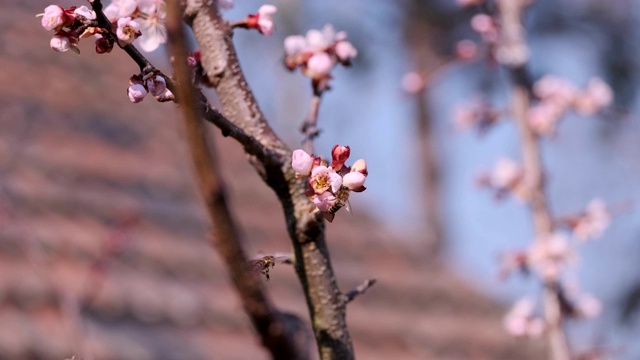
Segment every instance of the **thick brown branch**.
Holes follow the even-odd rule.
[[[295,268],[304,290],[319,351],[322,359],[353,359],[353,349],[345,318],[346,296],[339,290],[331,264],[324,236],[324,224],[319,214],[310,214],[311,204],[304,194],[305,184],[303,180],[296,179],[291,168],[291,150],[274,133],[265,119],[241,70],[232,41],[231,31],[216,9],[211,9],[204,1],[188,0],[184,18],[193,30],[202,55],[202,65],[219,96],[224,117],[260,146],[251,146],[257,152],[250,152],[250,161],[265,181],[276,193],[283,207],[295,256]],[[247,148],[246,139],[240,142]]]
[[[521,19],[525,5],[525,1],[499,0],[498,4],[501,18],[501,43],[498,49],[498,58],[509,67],[514,82],[512,103],[513,113],[519,132],[525,176],[525,185],[529,192],[529,202],[532,212],[536,241],[546,241],[553,230],[554,225],[545,192],[544,177],[544,172],[541,160],[538,138],[528,123],[527,114],[530,105],[531,79],[526,68],[526,60],[528,56],[528,50],[524,41],[525,34]],[[560,288],[557,282],[544,283],[543,301],[545,316],[549,329],[548,334],[550,349],[550,358],[554,360],[569,360],[571,356],[563,326],[563,317],[560,298]]]
[[[296,348],[293,334],[289,332],[283,317],[271,304],[258,278],[247,266],[248,259],[242,246],[242,239],[233,217],[227,205],[223,181],[220,176],[214,144],[209,142],[204,124],[200,95],[191,84],[191,70],[186,63],[187,53],[182,25],[182,11],[177,0],[167,1],[168,9],[167,27],[171,52],[174,57],[174,69],[180,84],[176,90],[183,114],[187,138],[200,189],[203,195],[208,213],[214,227],[213,245],[219,252],[230,272],[233,283],[239,294],[245,310],[251,319],[262,340],[263,345],[269,350],[273,359],[301,359],[305,357]]]

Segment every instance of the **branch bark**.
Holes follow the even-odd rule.
[[[174,59],[174,67],[179,85],[177,89],[186,130],[186,136],[195,170],[197,181],[204,199],[207,211],[213,224],[214,233],[212,237],[212,244],[220,254],[230,272],[232,281],[240,296],[244,308],[261,338],[263,344],[269,351],[273,359],[306,359],[305,351],[296,347],[293,330],[300,326],[286,324],[285,319],[292,321],[293,317],[286,317],[275,309],[268,298],[260,280],[248,265],[249,260],[242,246],[243,239],[227,204],[223,180],[220,176],[219,168],[213,140],[207,137],[207,132],[204,125],[202,108],[199,103],[200,94],[191,83],[191,70],[185,62],[188,54],[182,25],[182,10],[177,0],[167,0],[168,14],[166,23],[170,49]],[[296,317],[295,321],[300,322]]]
[[[202,64],[220,99],[223,114],[229,123],[217,119],[216,121],[238,130],[236,139],[244,146],[250,156],[251,163],[263,179],[277,194],[285,212],[288,232],[294,249],[296,271],[304,290],[321,359],[354,359],[351,339],[346,325],[345,312],[347,297],[340,291],[333,271],[325,238],[324,224],[319,214],[310,214],[312,206],[304,194],[305,181],[295,178],[291,165],[291,150],[274,133],[265,119],[241,70],[232,41],[232,32],[215,7],[211,8],[204,1],[188,0],[183,18],[193,30],[202,55]]]
[[[539,142],[537,136],[529,125],[527,118],[527,112],[530,105],[532,80],[526,68],[528,55],[528,50],[524,39],[525,33],[522,23],[522,15],[526,5],[525,1],[499,0],[498,4],[501,18],[501,43],[499,44],[497,56],[502,63],[508,66],[513,79],[512,107],[514,117],[519,133],[523,162],[525,185],[528,191],[529,203],[532,213],[536,241],[546,241],[555,228],[545,191],[544,176],[544,171],[541,159]],[[546,282],[544,286],[543,303],[546,321],[549,327],[548,334],[550,349],[550,358],[556,360],[569,360],[571,356],[564,329],[560,295],[561,289],[558,282]]]

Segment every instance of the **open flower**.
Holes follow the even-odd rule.
[[[139,31],[140,25],[129,17],[128,17],[118,19],[116,32],[119,39],[128,44],[132,43],[135,39],[141,35],[141,32]]]
[[[339,190],[342,184],[342,177],[333,170],[332,168],[320,165],[314,168],[312,171],[309,183],[316,194],[321,194],[326,191],[331,191],[335,193]]]

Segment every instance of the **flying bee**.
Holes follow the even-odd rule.
[[[279,255],[268,255],[257,259],[251,260],[251,265],[254,271],[258,271],[265,276],[267,280],[270,280],[270,277],[269,273],[270,269],[274,267],[276,263],[281,263],[292,264],[293,262],[291,256],[287,254],[285,255]]]

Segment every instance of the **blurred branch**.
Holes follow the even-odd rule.
[[[347,303],[352,301],[357,297],[363,294],[377,282],[377,280],[375,279],[367,279],[361,284],[346,294],[347,299]]]
[[[531,89],[532,80],[526,68],[528,56],[528,49],[524,40],[525,32],[522,23],[522,15],[527,2],[521,0],[497,0],[501,23],[501,42],[497,50],[497,58],[509,68],[514,83],[512,95],[513,114],[519,133],[525,178],[524,183],[529,192],[529,202],[532,212],[536,241],[547,241],[554,228],[553,220],[549,208],[544,183],[544,172],[541,160],[538,138],[528,123],[527,114],[530,105]],[[569,360],[571,357],[563,325],[563,315],[561,305],[561,285],[556,281],[551,282],[547,281],[544,285],[543,303],[546,321],[549,327],[548,333],[550,348],[550,358],[556,360]]]
[[[240,67],[232,40],[232,31],[219,13],[217,7],[195,0],[188,0],[183,18],[193,30],[202,55],[202,64],[210,83],[214,85],[221,103],[224,117],[229,123],[222,121],[223,125],[238,130],[238,137],[234,136],[245,148],[250,156],[249,160],[266,183],[274,190],[282,204],[295,256],[295,268],[304,290],[321,359],[354,359],[353,349],[346,323],[346,297],[339,289],[331,264],[325,238],[324,224],[320,215],[309,213],[313,206],[305,195],[305,181],[295,178],[291,163],[291,150],[275,135],[261,111]]]
[[[300,129],[300,130],[305,136],[302,147],[304,151],[310,154],[314,154],[314,139],[321,133],[317,126],[318,114],[321,101],[321,94],[314,94],[311,100],[309,113],[305,119]]]
[[[227,204],[223,180],[221,179],[213,141],[207,137],[207,132],[202,117],[201,96],[191,83],[192,71],[186,62],[188,55],[182,21],[182,10],[177,0],[167,0],[168,14],[166,23],[170,49],[174,59],[174,67],[179,85],[176,90],[183,114],[186,134],[200,189],[205,201],[206,207],[214,228],[213,244],[220,254],[230,272],[233,283],[239,294],[245,310],[249,315],[254,326],[261,337],[263,345],[269,350],[273,359],[302,359],[304,351],[297,349],[294,340],[295,335],[289,331],[283,317],[271,304],[257,276],[247,268],[248,258],[242,246],[242,238]]]

